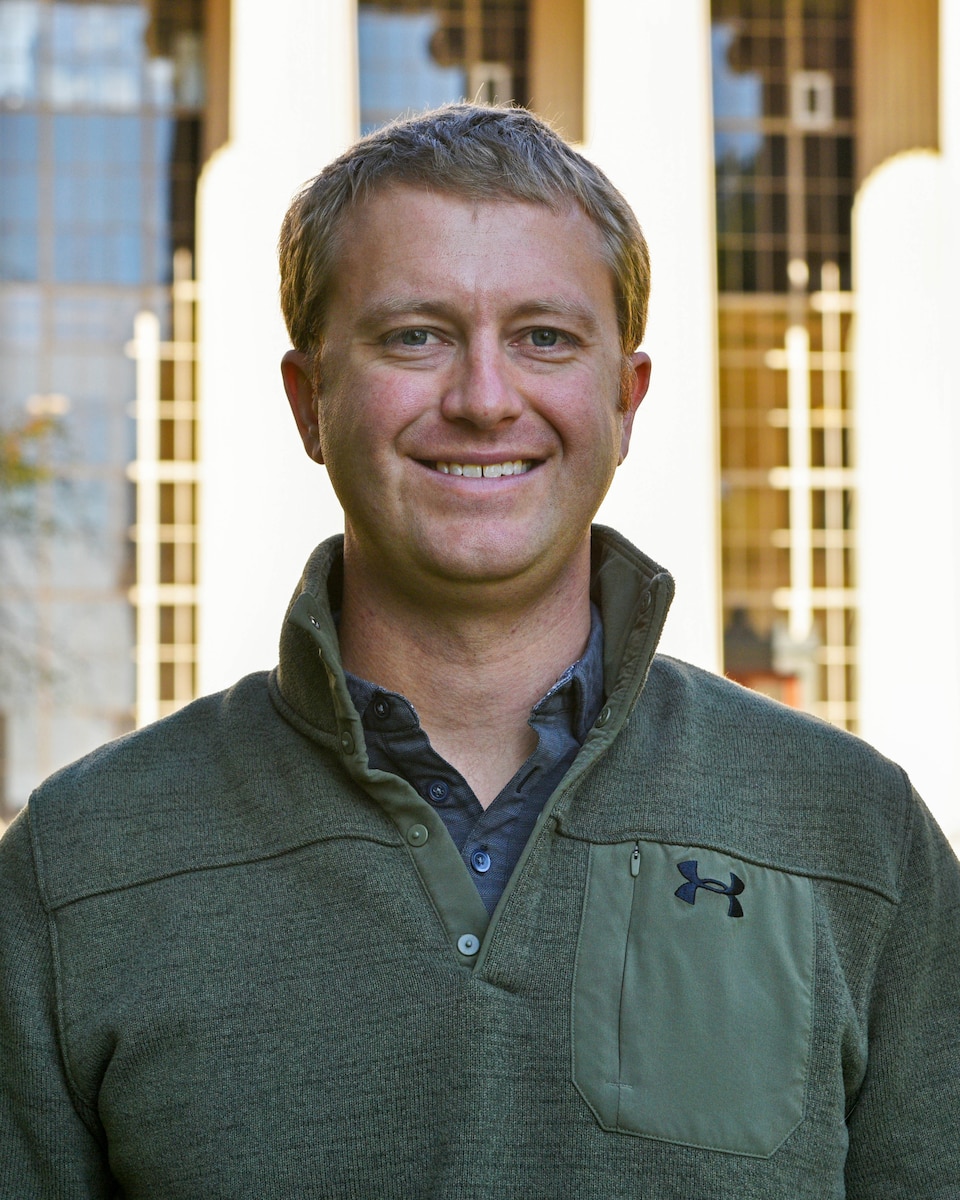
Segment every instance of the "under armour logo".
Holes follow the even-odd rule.
[[[730,884],[726,886],[716,879],[701,879],[698,872],[698,860],[689,860],[677,864],[678,869],[687,881],[675,890],[675,896],[692,906],[695,902],[697,890],[701,888],[713,893],[727,896],[729,900],[727,915],[736,918],[743,917],[743,909],[737,897],[745,888],[745,883],[734,873],[730,872]]]

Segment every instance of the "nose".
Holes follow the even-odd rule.
[[[441,410],[446,420],[467,422],[479,429],[492,429],[504,422],[517,419],[523,411],[523,398],[510,377],[509,367],[501,350],[493,344],[471,345],[457,364],[456,375],[451,381],[441,401]]]

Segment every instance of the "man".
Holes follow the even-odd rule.
[[[852,737],[653,651],[673,588],[667,574],[616,534],[589,525],[629,442],[651,365],[640,349],[648,283],[647,251],[632,213],[604,176],[526,112],[459,105],[392,126],[361,142],[305,188],[288,213],[281,239],[282,301],[294,347],[282,361],[284,385],[307,453],[327,468],[345,510],[345,536],[322,543],[307,565],[281,633],[280,666],[89,756],[41,787],[3,842],[0,1193],[5,1197],[371,1197],[954,1198],[960,1193],[960,876],[953,856],[901,771]]]

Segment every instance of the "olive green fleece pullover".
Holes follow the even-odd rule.
[[[367,771],[362,730],[344,685],[327,594],[341,554],[336,538],[312,556],[282,635],[280,666],[96,752],[44,784],[0,844],[0,1198],[7,1200],[70,1198],[498,1198],[697,1200],[955,1200],[960,1194],[960,882],[957,863],[901,771],[854,738],[696,669],[652,654],[672,588],[669,577],[617,535],[596,530],[594,595],[604,618],[606,703],[578,758],[549,803],[492,918],[434,809],[398,778]]]

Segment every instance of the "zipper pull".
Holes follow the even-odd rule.
[[[640,846],[639,841],[636,841],[631,857],[630,868],[630,875],[636,878],[639,874],[640,868]]]

